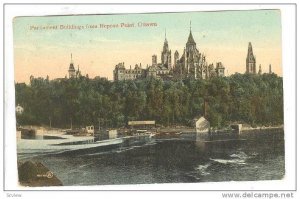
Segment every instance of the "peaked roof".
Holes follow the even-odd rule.
[[[164,43],[163,48],[163,52],[165,52],[169,51],[169,48],[167,39],[166,37]]]
[[[72,70],[76,71],[75,70],[73,63],[70,63],[69,69],[70,71]]]
[[[248,47],[247,60],[254,61],[255,61],[255,56],[254,56],[251,42],[249,42]]]
[[[72,52],[71,54],[71,59],[70,63],[69,70],[70,71],[74,70],[75,72],[75,70],[72,57]]]
[[[187,44],[196,44],[193,37],[191,30],[190,29],[190,33],[188,39]]]

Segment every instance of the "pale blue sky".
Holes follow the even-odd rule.
[[[236,72],[244,72],[248,42],[252,42],[254,53],[257,58],[257,67],[261,63],[266,73],[268,64],[272,64],[274,70],[281,76],[281,19],[279,10],[258,10],[254,11],[230,11],[175,13],[145,14],[93,15],[60,16],[42,17],[20,17],[14,19],[14,36],[16,81],[28,81],[30,74],[44,77],[48,75],[53,78],[66,76],[71,51],[74,55],[75,65],[79,64],[83,73],[87,73],[92,77],[97,75],[112,78],[112,70],[118,62],[124,62],[127,67],[141,62],[143,66],[151,63],[151,54],[157,54],[159,59],[164,39],[164,33],[166,28],[168,42],[173,54],[177,50],[181,55],[189,34],[190,20],[192,24],[192,30],[198,49],[206,54],[208,62],[222,61],[227,68],[230,74]],[[139,22],[157,23],[157,27],[138,28],[140,27],[128,28],[96,29],[70,30],[30,30],[30,26],[63,25],[71,25],[102,24],[137,23]]]

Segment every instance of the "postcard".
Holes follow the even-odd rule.
[[[143,13],[133,14],[36,16],[16,17],[13,22],[14,65],[15,71],[15,100],[18,177],[20,186],[29,187],[112,185],[171,183],[195,183],[216,182],[282,180],[285,175],[285,158],[283,93],[281,12],[278,8],[267,10],[251,10]]]

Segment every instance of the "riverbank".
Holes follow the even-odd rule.
[[[56,154],[49,154],[33,157],[31,160],[35,162],[41,162],[49,168],[62,182],[64,186],[102,185],[125,184],[177,183],[213,182],[224,181],[281,180],[284,176],[285,171],[284,164],[284,135],[283,131],[279,133],[252,131],[247,139],[236,139],[201,141],[190,138],[153,139],[151,142],[138,142],[140,137],[130,140],[128,144],[105,150],[101,147],[92,149],[85,149],[78,151],[70,151],[66,153]]]
[[[269,132],[284,132],[283,125],[278,126],[266,127],[258,127],[254,128],[248,127],[242,127],[239,133],[233,130],[221,130],[223,129],[208,132],[206,133],[196,133],[195,128],[185,127],[181,126],[177,128],[171,127],[161,127],[156,129],[150,134],[129,136],[118,129],[114,130],[117,132],[115,137],[112,139],[97,140],[94,136],[80,136],[66,135],[65,130],[63,129],[46,129],[42,127],[35,128],[36,132],[36,136],[32,139],[23,139],[17,135],[17,149],[19,158],[22,158],[23,156],[34,155],[59,152],[71,150],[77,150],[91,148],[95,148],[103,146],[115,145],[122,144],[126,138],[135,137],[145,136],[149,138],[160,139],[183,139],[203,141],[208,140],[216,140],[239,139],[239,137],[244,137],[250,134],[262,133]]]

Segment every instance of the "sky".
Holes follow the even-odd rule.
[[[15,17],[13,23],[15,81],[28,83],[31,75],[44,78],[48,75],[50,79],[65,77],[68,73],[71,52],[75,67],[79,67],[83,75],[88,74],[91,78],[98,76],[113,79],[113,71],[116,64],[124,62],[126,68],[141,63],[143,68],[151,64],[152,55],[156,53],[159,61],[165,37],[165,32],[172,55],[172,61],[176,50],[182,55],[190,30],[190,21],[193,36],[199,51],[205,54],[208,63],[222,62],[225,67],[225,74],[244,73],[246,69],[246,58],[249,42],[252,42],[253,52],[256,57],[257,71],[260,64],[263,72],[268,72],[270,63],[274,73],[282,76],[281,35],[281,21],[280,10],[251,10],[247,11],[188,12],[182,13],[125,14],[113,15],[83,15],[61,16],[21,17]],[[116,27],[104,28],[100,24],[113,25]],[[139,26],[139,24],[152,24],[152,26]],[[68,25],[82,28],[66,28]],[[130,28],[120,24],[123,24],[131,24]]]

